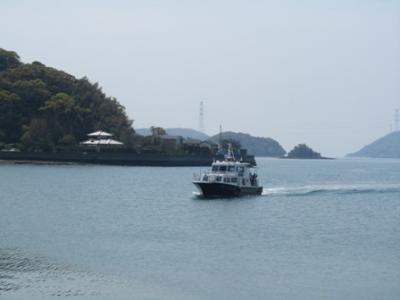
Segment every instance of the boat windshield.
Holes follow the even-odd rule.
[[[239,176],[243,176],[244,172],[244,167],[240,166],[242,167],[238,167],[238,172]]]
[[[231,172],[235,172],[236,171],[236,167],[234,166],[228,166],[228,171]]]
[[[217,172],[223,172],[221,173],[228,172],[236,172],[237,170],[236,166],[232,165],[216,165],[212,166],[212,172],[216,173]]]

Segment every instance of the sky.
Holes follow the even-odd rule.
[[[0,47],[17,52],[24,63],[38,61],[80,77],[87,76],[91,82],[98,82],[106,94],[118,98],[137,128],[153,126],[199,128],[199,102],[204,101],[204,121],[206,134],[216,134],[221,124],[224,131],[238,131],[276,139],[288,151],[299,143],[305,143],[326,156],[340,157],[352,152],[388,133],[394,122],[394,109],[400,106],[400,0],[307,0],[187,1],[141,1],[13,0],[1,0],[0,5]]]

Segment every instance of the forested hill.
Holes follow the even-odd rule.
[[[221,135],[221,140],[230,140],[239,142],[242,147],[247,149],[250,154],[258,156],[283,157],[286,152],[280,144],[275,140],[271,138],[257,137],[252,136],[248,134],[243,133],[227,132],[223,132]],[[209,139],[217,143],[220,138],[220,135],[217,134]]]
[[[201,141],[209,139],[208,135],[202,132],[193,129],[187,128],[166,128],[165,130],[168,135],[181,136],[184,138],[189,138],[201,140]],[[152,135],[151,129],[149,128],[136,128],[135,131],[139,134],[144,136],[148,136]]]
[[[104,130],[115,134],[116,138],[128,145],[132,142],[134,131],[132,127],[132,121],[128,119],[124,108],[116,99],[105,95],[97,83],[93,84],[86,78],[78,79],[68,73],[46,66],[40,62],[22,63],[17,53],[0,48],[0,144],[13,144],[22,149],[33,151],[39,150],[48,151],[54,151],[74,146],[80,141],[85,139],[87,133],[98,130]]]
[[[395,131],[379,139],[364,147],[360,150],[354,153],[347,155],[350,156],[360,157],[383,158],[400,158],[400,131]]]

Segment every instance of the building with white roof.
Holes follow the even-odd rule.
[[[102,131],[95,131],[97,132],[90,133],[87,135],[89,139],[85,141],[80,143],[81,145],[88,146],[95,146],[98,152],[99,150],[100,152],[100,147],[108,147],[106,148],[115,147],[120,147],[124,145],[123,143],[115,140],[111,138],[113,135],[109,133]]]
[[[112,137],[113,135],[109,133],[102,131],[95,131],[97,132],[90,133],[86,136],[93,137]]]

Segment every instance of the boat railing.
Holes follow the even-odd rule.
[[[207,172],[205,173],[199,173],[201,174],[194,173],[193,175],[194,181],[209,182],[221,182],[225,180],[224,178],[228,178],[226,179],[230,181],[228,182],[237,182],[232,180],[234,179],[237,180],[236,178],[238,178],[237,173],[231,173],[225,172],[227,173],[219,173]]]
[[[217,176],[217,174],[210,172],[201,172],[199,173],[193,173],[193,180],[198,181],[203,181],[204,178],[211,178],[209,177]]]
[[[193,180],[196,181],[200,181],[201,179],[202,174],[200,173],[193,173]]]

